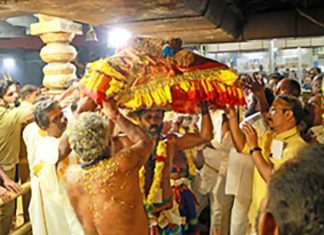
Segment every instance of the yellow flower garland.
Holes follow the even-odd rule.
[[[190,176],[192,177],[196,176],[197,171],[196,171],[197,169],[193,159],[193,153],[194,155],[196,150],[194,148],[192,149],[185,150],[185,153],[188,164],[189,178]]]
[[[187,162],[188,162],[188,165],[189,177],[193,177],[196,176],[197,172],[197,169],[193,159],[193,157],[196,151],[195,148],[191,148],[191,149],[184,150]],[[186,132],[184,128],[180,128],[179,131],[180,134],[186,134]],[[188,132],[189,133],[194,133],[194,131],[191,127]]]
[[[154,174],[154,176],[152,184],[147,197],[146,198],[145,191],[145,170],[144,166],[140,169],[139,173],[140,181],[141,192],[142,192],[144,204],[146,208],[152,207],[154,202],[154,199],[159,191],[161,185],[163,174],[163,170],[165,165],[165,161],[167,157],[167,149],[166,151],[167,146],[166,142],[162,140],[160,140],[157,146],[156,155]]]

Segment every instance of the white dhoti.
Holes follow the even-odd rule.
[[[32,168],[33,171],[31,179],[31,184],[32,196],[29,210],[33,233],[39,235],[57,235],[61,234],[68,235],[83,235],[84,232],[69,201],[68,197],[58,178],[56,166],[55,165],[58,159],[58,139],[51,137],[44,137],[38,141],[35,152],[34,162]]]

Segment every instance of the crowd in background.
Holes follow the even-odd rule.
[[[324,144],[324,136],[322,123],[323,103],[322,85],[323,75],[318,67],[305,71],[302,85],[293,74],[281,74],[277,72],[267,75],[263,73],[242,74],[243,91],[246,102],[246,107],[229,107],[224,110],[209,110],[213,127],[213,139],[208,143],[183,152],[187,162],[181,167],[172,168],[170,179],[174,195],[178,196],[179,211],[181,218],[185,218],[182,234],[241,235],[255,233],[257,226],[256,218],[260,215],[259,207],[264,203],[265,212],[271,212],[281,231],[300,230],[296,223],[306,227],[310,231],[321,226],[317,232],[283,233],[279,234],[323,234],[323,190],[323,186],[312,194],[320,194],[316,202],[309,199],[308,203],[315,203],[313,209],[306,208],[302,211],[288,207],[298,207],[298,203],[303,201],[304,194],[298,190],[294,193],[292,187],[290,198],[286,199],[278,193],[287,186],[294,187],[289,174],[297,175],[301,172],[293,173],[292,166],[299,163],[281,166],[287,161],[298,156],[301,151],[316,156],[323,152],[323,146],[313,150],[306,150],[314,144]],[[70,84],[65,92],[58,96],[49,95],[47,90],[31,85],[21,86],[14,81],[0,80],[0,198],[6,201],[10,200],[9,191],[19,193],[22,184],[37,176],[38,160],[31,158],[35,155],[37,142],[43,135],[42,130],[53,131],[52,135],[60,137],[67,124],[73,121],[75,114],[79,108],[76,103],[80,102],[78,80]],[[180,135],[199,132],[199,115],[185,115],[170,113],[165,115],[162,133],[166,135],[173,133]],[[0,208],[0,235],[8,234],[15,224],[15,211],[17,207],[15,201],[11,201]],[[43,118],[44,113],[37,109],[37,104],[48,99],[52,100],[63,113],[54,120]],[[35,213],[28,213],[29,203],[36,195],[32,185],[32,193],[24,195],[24,221],[35,220]],[[309,216],[308,223],[298,221],[298,215]],[[317,165],[318,171],[323,171],[323,154]],[[205,222],[206,207],[210,208],[209,222]],[[193,195],[189,204],[185,203],[186,197],[182,194]],[[186,183],[177,184],[177,180],[187,178]],[[71,227],[73,223],[68,221],[64,226]],[[322,214],[318,215],[316,211],[317,205]],[[266,195],[269,182],[272,187]],[[280,215],[275,214],[278,209],[282,210]],[[287,174],[287,182],[281,179]],[[268,202],[261,202],[266,197]],[[289,217],[296,216],[296,221]],[[308,160],[304,159],[305,164]]]

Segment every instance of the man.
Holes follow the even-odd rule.
[[[33,107],[24,109],[20,108],[12,108],[18,100],[18,95],[16,91],[16,86],[14,82],[5,80],[1,80],[0,83],[0,154],[0,167],[4,173],[3,181],[0,184],[3,184],[8,190],[18,192],[20,188],[14,181],[16,173],[16,166],[19,160],[21,133],[22,124],[32,119]],[[1,208],[0,209],[0,234],[5,235],[9,233],[11,227],[15,206],[14,201],[11,201]]]
[[[271,90],[273,94],[275,93],[277,85],[283,78],[283,77],[280,73],[276,72],[274,73],[273,73],[267,76],[268,84],[268,86]]]
[[[213,136],[213,128],[206,102],[201,104],[202,119],[200,132],[187,134],[180,136],[173,135],[163,136],[160,134],[163,127],[163,123],[164,111],[160,110],[151,110],[143,109],[136,112],[137,119],[140,125],[150,137],[156,147],[151,153],[150,157],[142,169],[140,173],[142,175],[143,185],[142,189],[146,206],[147,212],[150,218],[150,234],[157,234],[159,230],[175,230],[179,223],[177,215],[173,214],[174,211],[172,199],[172,191],[170,183],[170,175],[172,163],[175,153],[182,150],[189,149],[198,145],[209,142]],[[157,169],[163,169],[160,176],[156,175]],[[124,144],[130,141],[128,140],[123,140]],[[163,153],[163,157],[161,157],[161,152]]]
[[[59,148],[60,138],[65,130],[67,125],[67,121],[63,114],[62,110],[56,101],[48,99],[38,103],[34,113],[35,121],[39,128],[40,136],[36,141],[30,143],[35,145],[33,152],[29,151],[27,153],[35,155],[29,157],[31,170],[31,186],[32,196],[29,208],[30,217],[33,231],[34,234],[64,234],[68,235],[72,234],[76,235],[83,234],[83,230],[77,220],[67,196],[61,187],[60,180],[60,174],[64,174],[61,169],[65,169],[64,164],[71,164],[71,162],[62,162],[58,164],[59,156]]]
[[[17,87],[17,83],[11,80],[1,80],[1,84],[0,91],[3,95],[3,99],[1,103],[6,106],[11,107],[11,108],[19,106],[19,96],[20,96],[19,92],[19,88]]]
[[[315,235],[324,234],[324,186],[323,182],[324,176],[324,149],[323,145],[314,145],[300,152],[297,157],[285,163],[271,178],[268,188],[268,196],[260,209],[261,213],[259,217],[258,235],[270,235],[274,234],[283,235],[297,235],[302,234]]]
[[[320,68],[316,67],[312,67],[314,68],[311,68],[309,72],[311,76],[312,79],[316,76],[322,72]]]
[[[28,84],[24,86],[23,87],[20,92],[21,103],[20,105],[32,106],[35,101],[40,94],[40,89],[34,85]]]
[[[302,117],[302,110],[300,102],[296,97],[290,96],[278,96],[273,103],[267,115],[268,125],[271,129],[261,136],[258,136],[254,128],[248,123],[243,124],[242,131],[240,130],[235,112],[232,108],[228,113],[228,116],[231,134],[237,151],[246,153],[250,153],[255,164],[252,193],[252,202],[250,210],[250,222],[254,225],[257,210],[261,201],[265,195],[266,191],[266,186],[273,172],[284,162],[296,156],[299,150],[300,149],[306,146],[306,144],[300,136],[296,127],[299,123]]]
[[[113,99],[103,103],[103,111],[112,122],[118,125],[121,130],[125,132],[132,144],[128,148],[118,149],[111,140],[110,127],[105,119],[101,118],[98,114],[88,112],[80,115],[72,122],[68,129],[68,136],[70,145],[73,151],[79,155],[82,162],[81,166],[69,167],[66,177],[66,181],[70,200],[84,229],[86,234],[125,234],[144,235],[148,234],[148,223],[142,200],[138,171],[147,159],[153,148],[153,143],[143,130],[131,122],[120,113]]]
[[[207,202],[209,198],[210,210],[210,226],[209,233],[210,235],[219,234],[225,234],[220,231],[220,226],[228,227],[228,221],[222,220],[222,207],[224,207],[224,199],[225,193],[224,184],[225,180],[224,176],[224,172],[220,170],[222,165],[225,165],[228,158],[228,154],[230,145],[228,137],[230,134],[226,132],[226,124],[223,119],[223,115],[222,111],[218,110],[211,110],[211,118],[213,123],[214,133],[214,137],[211,142],[211,145],[207,145],[202,151],[204,159],[204,164],[203,168],[199,172],[198,176],[199,181],[198,188],[200,193],[207,195]],[[204,200],[204,198],[200,196],[199,200]],[[203,204],[199,201],[200,206]]]
[[[315,95],[322,95],[322,88],[323,74],[318,74],[320,75],[315,76],[313,80],[311,85],[312,87],[312,94]]]
[[[305,139],[309,142],[317,142],[323,144],[324,144],[324,133],[322,123],[322,96],[320,95],[315,95],[308,100],[304,108],[304,120],[307,126],[307,132],[305,135]]]
[[[301,89],[300,85],[297,80],[285,78],[278,83],[276,88],[275,95],[290,95],[294,96],[298,98],[301,94]]]
[[[34,103],[40,93],[40,89],[37,87],[33,85],[29,84],[26,84],[20,91],[20,98],[21,100],[19,108],[30,108],[34,106]],[[25,143],[23,139],[22,137],[21,142],[19,158],[20,160],[19,162],[18,173],[21,185],[30,180],[29,175],[30,175],[28,162],[27,157],[27,152]],[[24,220],[25,222],[29,221],[29,217],[28,210],[31,194],[30,192],[23,194],[23,210]],[[22,133],[25,128],[25,124],[22,128]]]

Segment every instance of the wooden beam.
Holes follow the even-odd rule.
[[[24,183],[22,186],[21,184],[22,190],[18,193],[11,193],[10,191],[10,200],[6,202],[4,202],[1,198],[0,201],[0,206],[1,206],[9,202],[10,201],[11,201],[24,194],[30,191],[30,182],[28,182]]]
[[[24,224],[11,233],[9,234],[12,235],[25,235],[32,231],[31,222],[28,222]]]
[[[238,37],[242,31],[243,25],[243,21],[242,17],[236,14],[230,4],[229,4],[224,0],[210,0],[207,4],[204,0],[202,5],[206,7],[205,13],[202,15],[209,21],[214,24],[215,28],[222,28],[222,30],[229,34],[234,38]],[[189,7],[196,7],[197,14],[202,12],[201,8],[197,7],[197,5],[201,4],[201,0],[191,0],[189,6]],[[195,8],[192,8],[193,11]]]
[[[289,11],[284,11],[268,13],[256,14],[249,17],[247,22],[243,30],[242,36],[242,40],[262,39],[266,39],[288,37],[299,37],[320,36],[324,35],[324,29],[301,16],[294,10],[287,10]],[[308,10],[307,13],[309,15],[323,23],[324,21],[324,8],[318,8],[316,9]]]

